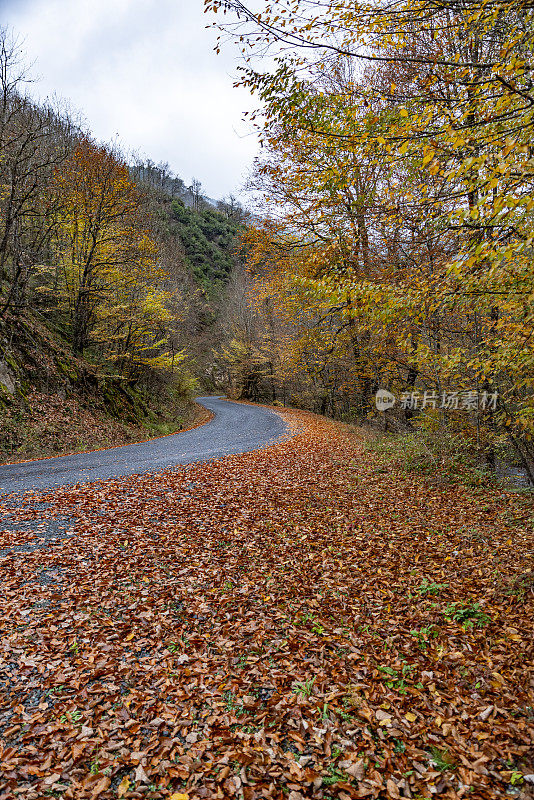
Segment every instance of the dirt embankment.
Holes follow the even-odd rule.
[[[155,388],[142,387],[136,382],[108,374],[85,359],[75,357],[62,340],[61,335],[31,316],[0,322],[0,463],[16,462],[132,443],[190,428],[209,419],[208,412],[170,386],[162,383]]]

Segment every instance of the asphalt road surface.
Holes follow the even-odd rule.
[[[38,490],[80,483],[86,483],[129,475],[155,472],[174,466],[215,459],[226,455],[243,453],[263,447],[276,442],[288,431],[281,417],[265,408],[234,403],[219,397],[201,397],[196,400],[216,415],[209,423],[188,431],[182,432],[150,441],[111,449],[16,464],[0,465],[0,494],[30,490]]]

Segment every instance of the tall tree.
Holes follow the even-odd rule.
[[[71,319],[72,345],[75,352],[83,352],[94,336],[114,358],[124,362],[128,355],[147,346],[147,319],[164,321],[168,316],[165,306],[166,292],[157,286],[166,275],[158,264],[158,250],[145,227],[141,216],[142,196],[130,179],[127,166],[117,155],[85,138],[81,140],[67,162],[55,175],[53,195],[57,202],[61,201],[54,238],[54,247],[58,268],[58,283],[64,307]]]
[[[306,231],[305,246],[313,244],[306,279],[309,292],[313,292],[350,324],[356,335],[351,338],[355,358],[363,342],[369,354],[378,354],[376,377],[382,383],[396,379],[402,383],[441,390],[450,386],[500,393],[499,411],[485,423],[522,440],[525,449],[534,430],[534,314],[531,301],[534,169],[530,139],[534,116],[532,73],[532,4],[519,2],[425,4],[407,0],[391,4],[335,2],[317,3],[310,0],[271,1],[257,14],[241,2],[208,0],[206,9],[227,11],[225,30],[234,29],[246,55],[241,81],[257,93],[263,105],[257,120],[268,160],[258,171],[270,183],[265,192],[273,207],[287,211],[286,230]],[[269,69],[255,69],[254,54],[270,52]]]
[[[28,283],[34,274],[47,243],[54,222],[47,189],[54,168],[63,163],[72,145],[72,137],[76,130],[69,118],[47,105],[40,107],[22,93],[27,79],[22,51],[19,44],[7,29],[0,29],[0,276],[3,285],[2,312],[18,311],[25,306]]]

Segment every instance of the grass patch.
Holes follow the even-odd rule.
[[[462,483],[473,488],[484,487],[491,483],[496,486],[501,483],[493,472],[480,463],[483,456],[470,441],[463,436],[446,429],[432,430],[418,429],[402,433],[378,434],[366,438],[363,445],[366,451],[378,457],[381,465],[376,468],[377,473],[384,472],[386,462],[408,475],[418,475],[428,477],[446,483]]]

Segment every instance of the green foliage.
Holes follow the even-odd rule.
[[[243,229],[242,225],[233,220],[226,218],[224,214],[208,208],[198,211],[186,208],[180,200],[173,200],[171,204],[169,231],[180,239],[185,252],[187,262],[196,280],[208,296],[214,296],[226,284],[235,261],[236,251],[236,243]]]
[[[242,703],[238,701],[233,691],[229,690],[223,691],[223,698],[225,702],[225,709],[227,712],[231,712],[238,716],[246,713]]]
[[[416,593],[422,596],[431,595],[438,595],[442,589],[447,588],[448,584],[444,583],[440,584],[436,582],[432,582],[425,578],[424,578],[420,586],[415,589]]]
[[[431,760],[436,769],[443,772],[450,770],[454,770],[456,766],[451,756],[447,750],[441,750],[437,747],[431,747]]]
[[[465,628],[479,627],[483,627],[491,622],[491,618],[482,610],[479,602],[470,601],[466,602],[458,602],[450,603],[445,609],[444,614],[447,618],[456,621]]]
[[[409,680],[414,669],[412,665],[403,664],[400,670],[398,670],[388,666],[378,666],[378,670],[386,674],[390,678],[385,680],[386,686],[396,691],[400,694],[407,694],[406,680]]]
[[[477,487],[497,479],[477,461],[481,457],[465,438],[453,429],[444,428],[439,430],[429,431],[420,429],[401,433],[378,435],[364,443],[366,450],[378,456],[383,462],[392,463],[408,474],[416,474],[450,483],[462,483],[470,486]]]
[[[293,691],[297,696],[301,696],[308,699],[311,695],[313,690],[313,686],[315,682],[315,678],[311,679],[307,679],[306,681],[298,682],[293,683]]]
[[[346,782],[348,777],[346,773],[341,770],[333,765],[328,766],[328,772],[329,774],[323,777],[322,780],[323,785],[328,786],[332,786],[340,782]]]
[[[416,640],[418,645],[421,650],[426,650],[429,644],[432,639],[437,638],[438,632],[435,626],[431,625],[432,626],[423,627],[418,630],[414,629],[409,632],[413,635]]]
[[[508,596],[513,596],[522,602],[526,600],[529,595],[534,595],[534,573],[530,572],[526,572],[513,578],[507,591]]]

